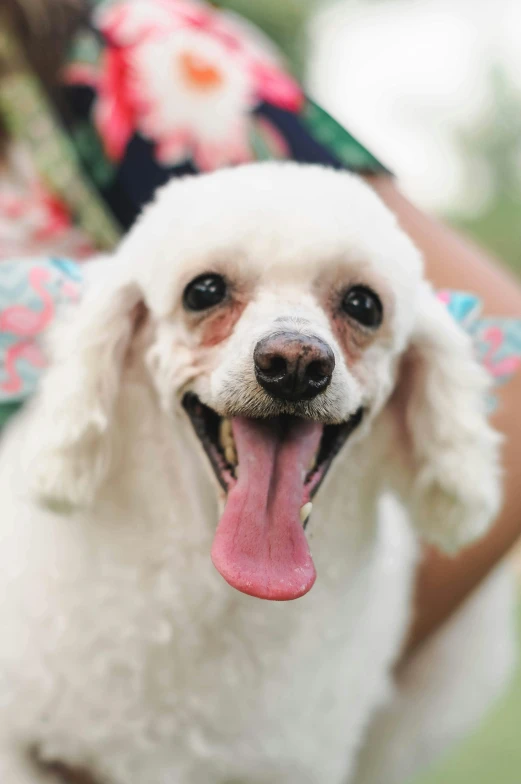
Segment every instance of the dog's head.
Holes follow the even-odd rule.
[[[65,412],[65,425],[54,427],[37,489],[46,499],[89,503],[106,472],[108,435],[125,353],[136,332],[136,320],[146,318],[150,339],[145,346],[146,364],[164,410],[190,418],[216,480],[228,499],[214,542],[213,560],[222,575],[239,590],[264,598],[290,599],[308,592],[316,576],[303,529],[314,497],[336,456],[350,438],[361,438],[378,414],[394,423],[389,463],[395,468],[396,483],[427,536],[450,549],[481,534],[497,507],[497,444],[484,412],[485,375],[473,358],[471,346],[424,282],[421,256],[371,189],[354,176],[316,167],[274,164],[251,166],[173,183],[164,188],[119,249],[103,289],[86,297],[65,343],[58,345],[61,356],[75,352],[49,372],[42,391],[45,399]]]

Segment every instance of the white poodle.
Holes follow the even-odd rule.
[[[292,164],[262,164],[174,182],[164,188],[111,259],[98,266],[83,301],[50,335],[50,365],[36,398],[13,422],[1,442],[0,783],[11,784],[74,781],[79,770],[101,784],[398,784],[474,725],[505,682],[513,661],[510,582],[498,571],[412,662],[397,684],[391,675],[409,623],[418,536],[452,552],[485,533],[500,505],[499,445],[484,413],[488,376],[474,359],[471,344],[424,280],[420,255],[372,190],[351,174]]]

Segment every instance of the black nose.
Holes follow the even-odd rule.
[[[261,386],[274,397],[290,401],[299,401],[312,399],[325,390],[331,381],[335,365],[334,355],[330,347],[318,337],[307,337],[297,333],[287,332],[274,334],[260,341],[254,350],[254,358],[256,377]]]

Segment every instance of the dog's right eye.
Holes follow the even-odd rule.
[[[383,309],[381,301],[377,295],[371,290],[363,286],[355,286],[348,291],[344,296],[342,303],[342,310],[349,316],[363,326],[375,330],[381,325],[383,318]]]
[[[204,274],[195,279],[186,287],[183,298],[184,305],[187,310],[194,311],[202,311],[218,305],[225,299],[227,292],[227,287],[225,279],[221,276],[216,274]]]

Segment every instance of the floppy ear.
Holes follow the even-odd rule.
[[[94,285],[70,317],[57,325],[50,337],[50,364],[34,404],[27,447],[29,480],[36,498],[57,509],[85,506],[92,502],[108,470],[111,450],[111,422],[118,395],[123,364],[138,318],[142,315],[141,294],[136,284],[119,281],[103,274],[103,285]]]
[[[487,421],[486,404],[491,378],[475,357],[471,339],[457,324],[429,287],[425,285],[422,291],[412,341],[401,367],[397,389],[390,406],[399,423],[403,460],[400,464],[400,485],[407,501],[415,524],[424,538],[448,552],[454,551],[484,534],[499,510],[501,495],[499,452],[500,438]]]

